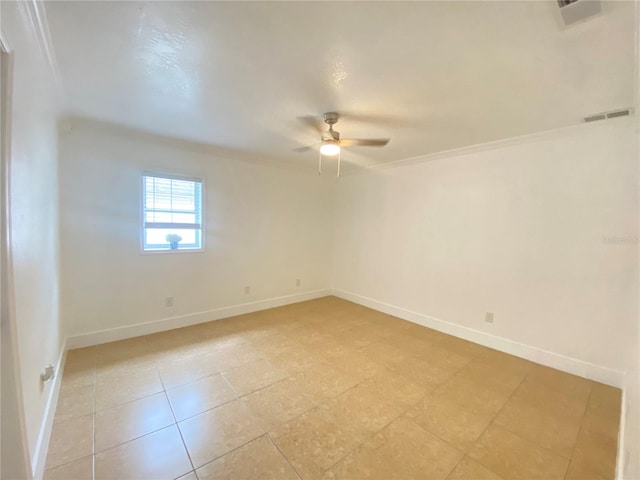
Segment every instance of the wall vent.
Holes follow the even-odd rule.
[[[633,112],[633,108],[628,108],[624,109],[605,112],[596,114],[588,116],[583,119],[585,123],[615,118],[627,116],[631,115]]]
[[[601,13],[602,9],[601,0],[557,0],[561,15],[565,26],[567,26],[582,22]]]

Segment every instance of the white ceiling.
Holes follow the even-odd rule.
[[[343,137],[392,137],[386,148],[353,147],[344,153],[343,160],[355,164],[380,163],[575,124],[585,115],[634,105],[634,6],[632,2],[606,2],[601,16],[568,28],[561,28],[556,2],[140,2],[57,2],[46,3],[46,11],[68,105],[67,113],[163,135],[209,144],[236,154],[315,163],[317,152],[295,153],[291,149],[316,142],[318,136],[298,118],[334,110],[349,113],[336,125]],[[348,76],[336,82],[339,72]]]

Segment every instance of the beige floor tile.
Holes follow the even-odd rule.
[[[54,424],[47,454],[46,469],[50,469],[70,462],[92,454],[93,442],[93,414],[72,418],[66,421]]]
[[[621,391],[615,388],[596,383],[593,383],[592,389],[583,422],[583,428],[595,433],[607,436],[612,439],[617,439],[619,429],[621,412]]]
[[[180,477],[176,480],[199,480],[195,472],[196,471],[192,471],[183,476]]]
[[[96,367],[96,379],[106,376],[125,375],[131,372],[153,369],[155,368],[155,359],[150,357],[136,358],[120,358],[119,359],[106,361],[102,363],[98,363]]]
[[[592,431],[583,428],[580,432],[575,447],[572,460],[584,468],[597,473],[604,478],[613,479],[615,474],[617,447],[617,439]]]
[[[331,469],[323,478],[344,480],[361,479],[445,479],[462,457],[462,454],[416,424],[404,417],[400,417]]]
[[[379,452],[367,444],[363,444],[334,466],[327,470],[321,478],[321,480],[402,480],[409,478],[403,470],[402,470],[398,460],[384,452]]]
[[[295,378],[289,378],[280,381],[260,390],[243,397],[243,401],[247,407],[251,410],[260,423],[264,430],[268,432],[280,425],[313,408],[315,403],[299,384]]]
[[[292,375],[322,362],[318,356],[313,355],[302,346],[296,345],[274,353],[267,353],[266,357],[273,366],[285,372],[289,375]]]
[[[576,398],[565,394],[537,381],[526,378],[514,393],[513,398],[527,403],[552,415],[569,418],[581,419],[584,415],[587,404],[587,398]]]
[[[333,337],[327,335],[321,339],[317,339],[316,342],[304,344],[306,348],[310,353],[311,355],[319,357],[327,361],[346,354],[351,351],[355,350],[355,346],[348,346],[334,339]]]
[[[493,421],[498,425],[540,446],[565,457],[570,459],[580,428],[580,419],[552,415],[534,407],[525,402],[511,399]]]
[[[174,358],[170,361],[165,361],[161,360],[157,362],[157,369],[165,389],[169,389],[218,373],[218,369],[211,354],[202,354],[198,355],[192,355],[180,358]]]
[[[395,368],[408,358],[411,354],[394,345],[380,342],[376,342],[360,349],[358,351],[368,356],[373,360],[389,368]]]
[[[279,449],[294,467],[304,480],[319,478],[325,471],[358,446],[361,442],[356,433],[346,425],[337,423],[328,413],[321,409],[315,408],[287,423],[282,425],[269,434]]]
[[[461,369],[460,369],[456,375],[461,378],[472,381],[485,387],[501,393],[511,394],[518,388],[526,376],[525,372],[507,367],[504,368],[485,361],[483,355],[473,360]]]
[[[54,422],[64,421],[74,417],[90,414],[94,413],[94,385],[82,386],[74,386],[62,385],[57,404]]]
[[[244,343],[230,344],[223,347],[216,347],[211,353],[213,361],[221,372],[227,371],[230,369],[263,359],[264,355],[260,351],[255,349],[251,344],[244,340]]]
[[[527,380],[536,385],[544,385],[565,395],[580,400],[586,400],[589,396],[593,382],[580,377],[563,372],[540,365],[536,365],[528,375]]]
[[[442,340],[439,344],[440,347],[462,356],[474,358],[487,353],[490,349],[481,345],[462,339],[451,336]]]
[[[506,353],[491,349],[487,349],[484,353],[477,357],[477,359],[487,364],[497,367],[502,370],[510,371],[514,373],[527,374],[532,371],[536,364],[527,360]]]
[[[570,463],[565,479],[566,480],[613,480],[615,476],[608,476],[604,474],[596,468],[583,461],[573,459]]]
[[[566,480],[614,479],[621,398],[620,390],[555,370],[333,297],[327,297],[151,335],[67,352],[47,466],[47,479],[84,477],[94,462],[99,478],[177,478],[197,480],[195,466],[201,477],[231,478],[374,479],[523,480],[563,478],[566,469]],[[93,442],[98,452],[92,463]]]
[[[538,479],[545,480],[563,479],[568,465],[568,460],[543,448],[539,447],[515,434],[510,432],[499,426],[492,424],[487,429],[471,450],[469,456],[506,480]]]
[[[620,424],[620,414],[608,413],[600,411],[594,412],[588,409],[582,421],[582,428],[591,432],[606,436],[613,440],[617,440]]]
[[[192,334],[184,328],[177,328],[179,329],[174,329],[144,336],[145,341],[150,351],[153,352],[158,351],[164,354],[170,352],[175,349],[179,349],[192,344],[195,340]]]
[[[75,460],[58,467],[45,471],[44,476],[44,480],[93,480],[93,456],[90,455],[85,457]]]
[[[68,387],[77,387],[93,385],[95,384],[95,366],[86,364],[80,362],[78,363],[71,363],[67,362],[65,365],[61,385]]]
[[[96,348],[96,367],[98,371],[133,370],[140,368],[149,368],[154,366],[154,361],[157,355],[148,345],[144,337],[136,337],[136,338],[99,345]]]
[[[98,363],[102,360],[122,358],[133,358],[149,354],[151,349],[145,337],[137,337],[103,344],[95,346],[96,352],[96,356]]]
[[[407,335],[403,330],[390,331],[386,336],[382,334],[378,334],[381,342],[390,343],[395,347],[406,353],[407,355],[421,357],[428,354],[429,351],[437,347],[438,343],[423,338]]]
[[[251,343],[257,351],[258,350],[263,355],[268,358],[272,356],[277,356],[283,353],[298,349],[302,350],[303,348],[299,343],[294,341],[285,335],[280,333],[276,335],[258,340],[252,340]]]
[[[407,412],[407,416],[415,422],[462,452],[467,452],[485,430],[493,418],[494,414],[452,402],[449,397],[433,394],[429,394],[413,408]]]
[[[95,420],[95,451],[99,452],[161,429],[175,423],[170,407],[164,392],[156,394],[96,413]]]
[[[237,480],[241,479],[280,480],[295,480],[299,478],[291,466],[265,434],[256,439],[211,463],[204,466],[197,470],[198,480]]]
[[[316,402],[321,402],[334,397],[354,386],[358,383],[358,379],[343,372],[333,365],[326,363],[312,365],[313,366],[296,374],[292,377]]]
[[[465,456],[456,467],[452,473],[447,478],[447,480],[503,480],[498,475],[467,456]]]
[[[412,337],[428,341],[433,344],[437,344],[446,340],[453,337],[436,330],[425,327],[415,324],[409,324],[403,331],[404,334]]]
[[[96,390],[95,394],[96,402],[96,411],[102,410],[126,403],[150,395],[163,391],[163,387],[155,367],[137,370],[119,371],[112,373],[98,373],[96,379]]]
[[[387,402],[366,388],[357,386],[348,390],[337,397],[328,401],[320,406],[338,423],[352,427],[363,438],[379,431],[403,413],[403,409],[396,405]]]
[[[181,421],[187,418],[205,411],[214,408],[237,398],[235,392],[221,375],[217,374],[177,387],[166,392],[177,420]]]
[[[287,373],[275,367],[269,362],[265,360],[258,360],[223,372],[223,376],[240,396],[242,396],[272,384],[287,377]]]
[[[425,350],[421,354],[416,355],[420,360],[428,362],[431,365],[447,371],[456,371],[460,369],[470,362],[473,357],[461,355],[452,351],[442,347],[442,343]]]
[[[190,418],[179,423],[179,427],[191,458],[196,468],[212,461],[238,447],[262,435],[264,432],[257,420],[252,415],[249,409],[238,400],[236,400]]]
[[[509,399],[509,394],[502,391],[486,388],[479,383],[468,380],[460,376],[454,376],[446,382],[433,391],[433,393],[469,409],[481,412],[497,414]]]
[[[372,360],[366,355],[359,352],[351,351],[346,354],[332,360],[332,364],[337,368],[348,375],[360,381],[371,378],[380,373],[387,371],[387,368],[380,364]]]
[[[380,336],[369,330],[365,325],[357,325],[333,335],[336,341],[355,349],[359,349],[377,341],[380,340]]]
[[[416,384],[406,379],[387,370],[361,383],[362,388],[367,389],[387,402],[401,407],[405,409],[415,405],[431,388],[421,385]]]
[[[453,376],[456,370],[452,368],[446,369],[436,366],[426,361],[421,360],[416,357],[409,357],[392,369],[395,372],[416,384],[432,389],[445,382]]]
[[[593,381],[589,401],[589,409],[594,412],[606,412],[607,414],[612,413],[619,416],[621,408],[622,398],[622,391],[617,388],[594,382]]]
[[[148,479],[161,480],[173,480],[193,470],[176,426],[173,425],[169,427],[99,453],[95,457],[95,479],[132,480]]]
[[[96,362],[96,347],[94,346],[89,347],[74,349],[69,350],[66,355],[65,365],[80,364],[89,367],[94,367]]]

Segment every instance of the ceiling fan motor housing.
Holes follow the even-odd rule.
[[[339,114],[335,112],[328,112],[324,114],[324,122],[330,125],[334,125],[337,122],[339,118]]]

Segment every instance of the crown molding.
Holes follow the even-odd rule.
[[[51,74],[52,82],[59,100],[61,104],[64,99],[64,94],[59,65],[56,56],[50,32],[49,25],[45,9],[44,3],[36,0],[27,0],[18,2],[19,10],[24,22],[30,29],[37,44],[39,51]]]
[[[636,111],[633,109],[630,116],[590,123],[583,123],[512,137],[441,151],[374,165],[366,166],[356,170],[350,170],[344,175],[356,175],[381,170],[417,164],[439,159],[443,159],[521,145],[580,135],[616,125],[638,128]]]

